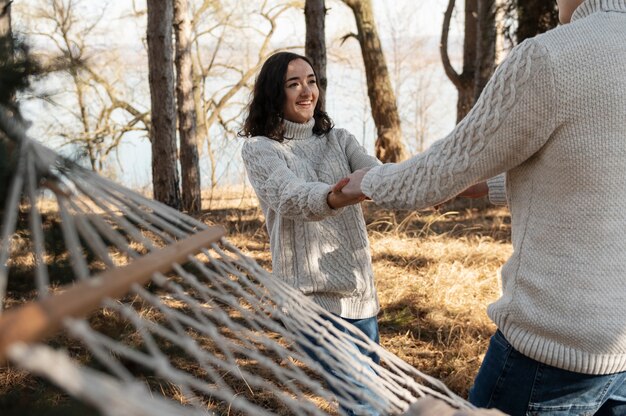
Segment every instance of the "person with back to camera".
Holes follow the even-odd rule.
[[[295,53],[281,52],[270,56],[260,70],[241,135],[247,138],[242,149],[242,156],[249,179],[256,193],[265,216],[272,256],[273,274],[301,292],[327,311],[342,318],[355,326],[374,342],[379,343],[377,316],[379,306],[374,281],[368,237],[360,202],[363,197],[347,198],[338,191],[345,182],[333,187],[338,180],[359,169],[381,164],[375,157],[369,155],[350,133],[343,129],[334,128],[331,119],[322,109],[316,75],[309,60]],[[358,348],[377,363],[379,359],[377,354]],[[378,414],[365,405],[359,414]],[[308,349],[309,354],[327,368],[325,362]],[[346,414],[353,414],[351,410],[345,408]],[[340,327],[343,332],[350,333],[346,328]]]
[[[355,172],[342,190],[347,199],[366,195],[379,205],[398,208],[420,208],[440,203],[472,184],[505,172],[507,197],[511,213],[513,254],[502,269],[502,296],[486,310],[498,329],[491,342],[469,395],[470,402],[480,407],[496,408],[513,415],[626,415],[626,154],[626,0],[557,0],[562,26],[516,45],[499,67],[472,110],[447,137],[433,144],[427,151],[403,162]]]

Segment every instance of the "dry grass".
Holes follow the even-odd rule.
[[[486,306],[497,298],[499,293],[498,270],[510,254],[510,229],[508,211],[495,209],[449,209],[458,207],[447,205],[448,211],[396,212],[375,209],[372,205],[365,205],[365,213],[369,230],[376,281],[381,305],[380,321],[381,345],[420,370],[440,379],[461,396],[465,396],[478,368],[494,327],[486,315]],[[268,269],[272,269],[269,244],[262,214],[254,199],[236,197],[241,190],[234,190],[221,202],[214,200],[200,217],[204,222],[221,224],[227,227],[229,240]],[[46,384],[10,367],[0,369],[0,415],[47,414],[97,414]],[[10,307],[34,296],[32,282],[12,280],[6,305]],[[121,330],[104,310],[95,318],[104,332]],[[54,258],[48,259],[61,273],[68,268],[66,253],[56,253]],[[32,259],[27,256],[14,260],[21,278],[25,279],[27,266],[32,265]],[[58,228],[50,226],[53,241],[61,237]],[[176,396],[174,386],[161,386],[165,390]],[[27,244],[18,239],[15,244]],[[52,342],[65,344],[66,340]]]
[[[496,239],[488,234],[499,235],[504,234],[500,220],[507,214],[496,211],[485,215],[473,210],[461,213],[452,213],[434,220],[435,213],[426,213],[410,222],[420,225],[423,221],[430,225],[428,229],[411,227],[386,234],[375,232],[370,234],[374,268],[381,305],[380,324],[382,345],[415,367],[442,380],[454,391],[462,396],[466,395],[486,349],[488,339],[495,328],[486,315],[486,305],[497,299],[499,292],[498,270],[510,253],[508,241]],[[497,218],[491,223],[488,218]],[[432,231],[435,225],[439,232]]]
[[[510,235],[510,217],[507,209],[487,208],[478,203],[479,208],[467,208],[462,201],[446,205],[446,209],[417,212],[396,212],[377,209],[372,205],[366,205],[364,210],[368,226],[377,288],[381,305],[379,320],[382,346],[422,371],[440,379],[459,395],[465,397],[479,367],[490,337],[496,328],[486,316],[486,306],[497,299],[500,292],[499,269],[511,254]],[[267,269],[271,269],[271,257],[262,214],[257,206],[253,205],[234,210],[218,210],[205,215],[228,227],[230,240]]]

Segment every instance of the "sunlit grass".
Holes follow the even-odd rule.
[[[465,396],[479,367],[490,336],[495,328],[486,315],[486,307],[500,295],[499,270],[511,252],[509,216],[505,209],[460,209],[449,211],[396,212],[378,209],[367,203],[364,207],[368,227],[376,284],[381,306],[379,317],[382,346],[422,371],[440,379],[461,396]],[[232,197],[227,202],[214,204],[216,208],[204,211],[200,217],[204,222],[224,225],[228,230],[228,239],[265,268],[271,271],[271,255],[263,216],[255,200],[238,202]],[[31,408],[57,406],[62,409],[68,398],[44,382],[34,382],[31,376],[9,367],[0,370],[0,410],[28,410],[29,399],[21,400],[19,407],[11,398],[37,396]],[[29,245],[29,236],[20,234],[12,242],[18,255],[12,261],[24,280],[32,280],[27,271],[33,267],[32,251]],[[92,323],[106,333],[128,332],[131,340],[133,328],[104,309],[92,317]],[[6,306],[10,308],[34,296],[32,284],[10,284]],[[67,270],[67,253],[60,252],[46,259],[50,263],[59,263],[55,270]],[[115,262],[123,264],[126,259],[118,253],[112,253]],[[175,398],[179,396],[172,386],[161,386]],[[159,315],[154,309],[146,308],[141,314]],[[61,345],[73,345],[64,338],[53,342]],[[87,352],[71,347],[82,357]],[[185,309],[185,305],[172,304],[168,306]],[[49,228],[58,234],[57,226]],[[143,247],[133,247],[140,252]],[[46,212],[51,218],[55,213]]]
[[[364,209],[368,226],[375,277],[381,308],[379,319],[382,346],[417,368],[442,380],[455,392],[465,397],[479,367],[490,337],[496,328],[486,315],[487,305],[497,299],[500,293],[499,270],[511,253],[509,213],[505,208],[461,209],[450,211],[396,212],[378,209],[369,203]],[[267,269],[271,269],[271,257],[263,220],[257,208],[253,206],[239,214],[227,213],[223,218],[230,231],[229,238]]]

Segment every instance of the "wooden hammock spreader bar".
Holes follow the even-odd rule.
[[[15,342],[29,343],[39,341],[56,332],[62,324],[63,319],[70,317],[85,317],[100,306],[103,299],[108,298],[116,299],[125,295],[135,283],[142,285],[146,284],[156,272],[164,273],[172,269],[173,263],[186,263],[187,257],[216,242],[226,234],[222,226],[214,226],[205,230],[134,260],[125,266],[108,270],[87,280],[68,286],[65,291],[5,312],[0,318],[0,365],[5,362],[8,347]]]

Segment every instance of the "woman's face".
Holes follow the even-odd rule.
[[[295,59],[290,62],[287,69],[284,82],[285,100],[283,107],[283,114],[284,118],[292,122],[299,123],[306,123],[313,117],[315,108],[319,97],[319,91],[316,78],[312,68],[304,59]]]
[[[563,24],[569,23],[571,19],[572,15],[578,6],[584,2],[584,0],[557,0],[557,2],[559,13],[559,21]]]

